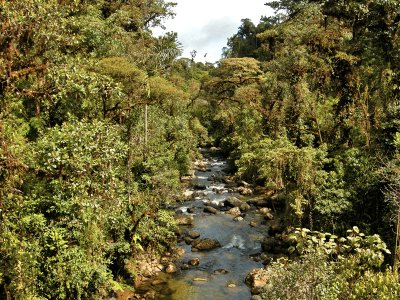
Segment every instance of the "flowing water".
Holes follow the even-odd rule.
[[[211,238],[216,239],[220,242],[222,247],[213,250],[201,252],[191,252],[191,246],[182,242],[178,245],[186,250],[182,260],[183,264],[193,258],[199,258],[200,264],[187,270],[180,270],[172,275],[162,274],[166,283],[158,288],[157,299],[193,300],[214,299],[250,299],[251,295],[250,290],[244,282],[246,275],[251,269],[263,267],[260,262],[256,262],[250,257],[261,251],[260,243],[267,231],[267,225],[263,224],[263,217],[254,209],[247,211],[243,221],[235,222],[233,216],[221,212],[216,215],[203,212],[204,204],[211,201],[215,205],[223,205],[223,201],[230,196],[240,197],[235,193],[229,192],[224,183],[210,180],[214,177],[218,178],[226,175],[227,163],[222,157],[207,152],[203,153],[207,164],[205,172],[196,171],[192,186],[206,186],[205,190],[197,191],[198,195],[193,201],[185,202],[178,208],[186,214],[188,208],[193,208],[194,226],[187,229],[197,231],[201,234],[200,238]],[[253,227],[249,225],[250,221],[256,222],[257,226]]]

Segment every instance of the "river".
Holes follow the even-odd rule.
[[[216,206],[222,206],[224,200],[231,196],[239,197],[239,194],[230,191],[222,181],[216,181],[210,179],[225,177],[228,164],[224,158],[208,151],[202,151],[206,164],[204,170],[197,170],[192,181],[192,187],[207,187],[201,191],[196,190],[197,197],[191,201],[185,202],[176,208],[187,214],[194,216],[194,226],[182,229],[199,231],[201,238],[210,238],[220,241],[221,247],[208,251],[200,252],[191,252],[191,246],[182,241],[177,245],[186,250],[180,262],[185,263],[194,258],[199,258],[200,265],[191,267],[187,270],[179,270],[174,274],[161,274],[164,284],[157,287],[158,292],[156,299],[192,300],[215,299],[226,299],[235,300],[250,299],[251,295],[250,290],[246,285],[244,281],[247,274],[251,269],[262,267],[262,263],[254,260],[252,256],[261,252],[261,240],[266,236],[267,228],[262,215],[255,209],[248,210],[241,221],[234,221],[234,216],[219,211],[217,215],[203,212],[205,204],[211,202]]]

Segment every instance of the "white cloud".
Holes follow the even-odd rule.
[[[184,47],[184,57],[190,57],[190,51],[196,50],[198,54],[195,60],[214,62],[220,59],[222,48],[226,46],[227,39],[236,32],[241,23],[241,19],[250,18],[256,25],[262,16],[273,14],[271,9],[264,5],[267,0],[247,0],[247,2],[242,0],[204,0],[200,1],[186,0],[176,0],[172,2],[177,2],[176,13],[176,18],[165,21],[166,31],[174,31],[178,33],[178,38]],[[163,32],[160,28],[153,31],[156,36]],[[207,58],[203,57],[207,52]]]

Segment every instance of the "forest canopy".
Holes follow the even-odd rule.
[[[308,228],[314,232],[291,236],[300,247],[295,249],[304,259],[288,264],[273,264],[275,290],[267,287],[264,297],[289,297],[278,284],[291,282],[291,276],[314,271],[317,264],[325,264],[325,271],[317,274],[333,299],[364,299],[377,279],[383,286],[399,290],[397,273],[400,197],[400,4],[397,0],[305,1],[284,0],[265,3],[276,11],[274,16],[263,17],[257,25],[244,17],[237,33],[229,38],[221,60],[215,64],[205,64],[181,57],[182,47],[174,31],[154,38],[152,29],[174,15],[175,3],[161,0],[48,0],[0,1],[0,299],[101,299],[134,279],[138,272],[135,257],[143,250],[163,252],[175,243],[175,221],[168,207],[181,187],[181,177],[188,174],[201,146],[218,146],[234,164],[236,177],[258,187],[284,209],[285,228]],[[317,239],[315,231],[348,237],[353,243],[345,255],[325,255],[329,238]],[[374,291],[377,299],[385,299],[388,289]],[[348,244],[334,241],[338,248]],[[305,246],[317,248],[317,255]]]

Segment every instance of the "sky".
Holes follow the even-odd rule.
[[[273,11],[268,7],[264,5],[268,0],[174,0],[177,4],[175,11],[176,15],[174,19],[170,19],[165,22],[166,31],[173,31],[178,33],[178,39],[183,45],[184,50],[183,57],[190,57],[191,50],[196,50],[197,54],[195,60],[205,62],[205,61],[214,63],[221,58],[222,48],[226,46],[228,38],[237,32],[238,28],[241,24],[241,19],[250,18],[254,24],[258,24],[261,16],[272,15]],[[152,31],[155,36],[162,34],[164,30],[157,28]]]

